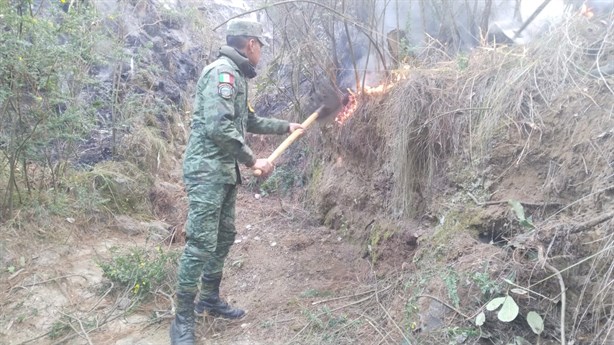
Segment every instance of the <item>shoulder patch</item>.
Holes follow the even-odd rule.
[[[222,98],[227,99],[231,99],[234,93],[234,88],[231,84],[227,83],[220,83],[218,86],[218,93]]]
[[[224,84],[222,83],[229,84],[232,86],[234,86],[234,82],[235,80],[234,75],[228,72],[221,72],[219,75],[219,81],[218,79],[219,84]]]

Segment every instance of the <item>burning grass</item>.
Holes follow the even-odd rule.
[[[481,165],[490,157],[493,142],[512,135],[523,141],[514,163],[518,166],[531,150],[542,141],[549,129],[543,118],[561,113],[568,102],[585,102],[590,107],[599,107],[611,112],[601,101],[613,96],[611,81],[602,77],[596,80],[588,73],[599,64],[603,65],[614,51],[614,45],[606,39],[613,29],[580,18],[555,33],[525,47],[483,47],[472,54],[468,65],[464,67],[455,61],[439,63],[414,69],[408,78],[399,82],[385,94],[361,93],[352,96],[351,109],[346,109],[336,120],[341,127],[339,136],[341,149],[361,160],[372,160],[379,147],[385,147],[391,155],[396,179],[398,205],[408,214],[416,207],[413,198],[416,194],[429,195],[425,186],[430,186],[435,173],[444,168],[445,158],[464,151],[469,164]],[[600,122],[607,127],[608,118]],[[591,47],[600,47],[595,52]]]
[[[546,248],[544,260],[551,261],[552,269],[535,274],[535,260],[523,256],[519,261],[526,272],[520,272],[518,282],[530,286],[548,274],[552,279],[536,287],[549,296],[559,295],[569,288],[571,299],[562,311],[546,301],[538,308],[551,320],[566,319],[562,327],[554,321],[547,332],[553,338],[582,339],[588,332],[598,336],[585,341],[596,344],[610,340],[614,331],[611,302],[614,292],[612,281],[612,219],[579,233],[561,225],[565,222],[579,223],[602,216],[614,207],[614,198],[611,192],[614,185],[614,133],[614,95],[612,77],[602,73],[614,54],[614,24],[576,18],[551,34],[524,47],[484,47],[476,49],[466,61],[438,62],[413,69],[408,77],[383,94],[357,94],[354,113],[346,114],[329,141],[338,143],[332,151],[343,159],[349,173],[359,177],[361,188],[357,195],[336,196],[340,204],[345,198],[356,203],[360,194],[369,193],[369,180],[377,188],[377,174],[389,170],[392,176],[391,199],[386,199],[387,194],[371,194],[383,199],[371,200],[390,215],[422,216],[438,202],[444,202],[438,192],[448,188],[442,182],[461,190],[474,181],[488,200],[496,193],[495,200],[511,199],[520,195],[545,206],[533,212],[537,229],[525,249]],[[347,194],[351,189],[342,184],[353,179],[333,170],[329,175],[336,183],[328,183],[325,175],[319,185]],[[547,217],[546,207],[551,202],[567,207]],[[466,172],[457,184],[450,182],[453,173]],[[557,275],[567,281],[567,287],[557,285]],[[525,174],[531,177],[525,180],[516,178]],[[358,219],[366,218],[362,212]]]

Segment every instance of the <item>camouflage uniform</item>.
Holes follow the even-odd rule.
[[[238,164],[253,165],[257,159],[245,141],[245,133],[249,132],[262,134],[283,134],[289,132],[289,122],[280,120],[260,118],[256,115],[248,104],[248,87],[247,78],[255,76],[253,68],[245,57],[232,47],[225,46],[220,49],[220,57],[204,69],[198,81],[189,141],[186,149],[183,166],[183,176],[189,199],[189,212],[186,227],[187,242],[179,264],[177,295],[195,296],[199,277],[202,282],[200,299],[218,293],[224,261],[235,238],[235,205],[237,190],[237,185],[242,183]],[[177,312],[187,308],[194,308],[188,297],[183,302],[178,299]]]

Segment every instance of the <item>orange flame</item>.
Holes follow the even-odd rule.
[[[394,83],[390,83],[386,84],[380,84],[379,86],[373,87],[365,86],[364,90],[360,90],[357,94],[348,89],[348,102],[335,118],[335,122],[341,126],[347,119],[351,117],[358,107],[358,100],[359,96],[366,95],[371,95],[382,94],[386,92],[391,89],[394,85]]]
[[[580,15],[582,15],[590,19],[594,16],[594,13],[592,9],[585,3],[584,3],[581,8],[580,11]]]
[[[339,125],[343,125],[344,122],[351,117],[358,107],[358,100],[364,95],[374,95],[386,93],[399,81],[406,78],[409,70],[408,65],[402,69],[393,71],[392,72],[392,78],[375,87],[364,86],[364,88],[355,93],[348,89],[348,102],[335,118],[335,122]]]
[[[353,115],[358,106],[358,103],[356,98],[356,94],[352,93],[349,89],[347,90],[351,92],[348,95],[348,102],[344,107],[337,115],[335,119],[336,124],[342,125],[349,117]]]

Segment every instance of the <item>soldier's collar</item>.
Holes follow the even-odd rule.
[[[250,64],[248,59],[242,54],[234,48],[229,46],[224,46],[220,48],[219,55],[221,56],[225,56],[231,59],[239,68],[246,78],[250,79],[254,78],[257,74],[253,65]]]

